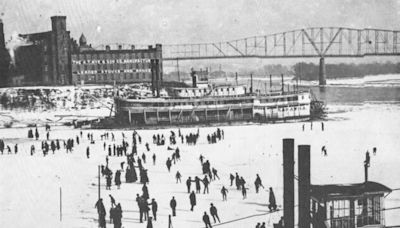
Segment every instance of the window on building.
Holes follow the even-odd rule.
[[[373,196],[375,197],[370,197],[358,200],[357,202],[356,211],[357,223],[357,227],[362,227],[368,225],[381,224],[381,197],[379,196]]]

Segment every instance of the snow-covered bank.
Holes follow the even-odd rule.
[[[327,86],[332,86],[355,87],[400,87],[400,74],[387,74],[385,75],[370,75],[362,77],[352,78],[341,78],[333,79],[331,78],[327,79]],[[317,86],[319,81],[307,81],[301,80],[298,85],[305,86]],[[294,86],[297,82],[295,80],[286,81],[290,84]]]

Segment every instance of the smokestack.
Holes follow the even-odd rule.
[[[270,89],[272,92],[272,75],[270,73],[269,77],[270,83]]]
[[[253,92],[253,76],[254,75],[250,74],[251,78],[250,92],[251,95]]]
[[[192,87],[195,88],[197,87],[197,77],[195,72],[192,68],[191,77],[192,75]]]
[[[294,139],[283,139],[283,163],[284,193],[283,214],[285,227],[290,228],[294,228]]]
[[[298,198],[299,203],[298,211],[299,209],[298,216],[298,221],[299,228],[310,228],[310,145],[299,145],[298,148]]]
[[[0,49],[5,49],[5,41],[4,34],[4,30],[3,25],[4,27],[2,19],[0,19]]]
[[[235,72],[235,77],[236,85],[238,85],[238,74],[239,73]]]

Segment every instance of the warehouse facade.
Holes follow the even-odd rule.
[[[66,16],[55,16],[51,17],[52,25],[51,31],[27,34],[20,34],[19,37],[25,42],[15,50],[15,64],[16,72],[10,79],[8,84],[12,86],[35,85],[69,85],[92,84],[116,84],[139,83],[151,83],[153,91],[159,89],[162,83],[162,48],[161,44],[140,49],[136,49],[133,44],[128,48],[124,48],[120,45],[113,49],[108,46],[100,50],[92,48],[90,44],[87,44],[86,37],[82,34],[78,42],[70,37],[70,32],[66,30]]]
[[[72,80],[73,84],[107,84],[114,83],[118,84],[135,83],[162,81],[162,48],[160,44],[158,44],[154,47],[150,46],[146,49],[137,49],[132,45],[130,49],[122,49],[122,45],[115,49],[111,49],[109,45],[103,50],[86,49],[72,54]],[[82,47],[83,43],[80,43],[80,47]]]

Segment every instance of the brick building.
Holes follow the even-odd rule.
[[[46,32],[27,34],[19,34],[20,38],[24,40],[25,44],[19,47],[15,51],[15,58],[16,76],[24,79],[22,81],[18,81],[23,85],[67,85],[71,84],[72,75],[71,72],[71,43],[70,32],[66,30],[66,16],[51,16],[52,30]]]
[[[72,80],[74,84],[84,83],[87,84],[123,83],[152,82],[156,80],[162,81],[162,65],[161,61],[162,57],[162,48],[160,44],[158,44],[154,47],[150,46],[146,49],[137,49],[132,45],[130,49],[122,49],[122,45],[115,49],[111,49],[109,45],[103,50],[96,50],[89,48],[82,49],[82,45],[86,45],[81,43],[79,47],[80,51],[72,54]]]
[[[66,28],[66,16],[51,16],[52,27],[51,31],[28,34],[20,34],[19,37],[25,42],[15,50],[15,62],[16,72],[10,81],[12,86],[21,85],[46,85],[111,84],[140,83],[147,82],[152,84],[153,91],[158,91],[162,82],[162,48],[161,44],[137,50],[133,44],[128,48],[123,49],[121,45],[114,49],[109,46],[101,50],[94,49],[91,45],[87,43],[86,37],[82,34],[79,40],[79,45],[75,40],[70,37],[70,33]]]

